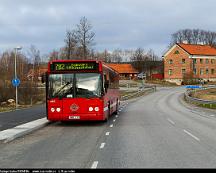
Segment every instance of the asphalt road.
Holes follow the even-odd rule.
[[[38,105],[40,106],[35,106],[30,108],[22,109],[14,111],[8,112],[4,112],[0,113],[0,131],[7,129],[12,128],[19,125],[35,120],[42,118],[46,116],[46,110],[45,105]]]
[[[156,92],[143,97],[124,105],[120,110],[119,115],[111,117],[107,123],[96,122],[74,123],[63,124],[59,122],[50,125],[24,137],[13,141],[7,144],[0,144],[0,167],[3,168],[216,168],[216,112],[196,108],[183,105],[179,98],[184,91],[184,88],[161,88]]]

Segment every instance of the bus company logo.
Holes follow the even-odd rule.
[[[77,111],[79,108],[79,106],[75,104],[73,104],[70,106],[70,110],[73,111]]]

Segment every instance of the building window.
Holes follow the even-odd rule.
[[[168,74],[171,75],[172,75],[172,69],[169,69]]]
[[[184,59],[182,59],[182,64],[185,64],[186,60]]]
[[[182,69],[182,73],[183,75],[186,74],[186,69]]]
[[[211,64],[214,64],[215,63],[215,59],[211,59]]]
[[[207,67],[206,70],[206,74],[209,74],[209,71]]]
[[[197,69],[195,67],[193,71],[196,76],[197,73]]]
[[[214,69],[211,69],[211,74],[214,75],[215,71]]]
[[[202,68],[200,68],[200,75],[203,75],[204,73],[204,69]]]
[[[208,64],[209,63],[209,59],[206,59],[206,64]]]
[[[173,53],[175,54],[179,54],[179,51],[177,50]]]
[[[203,59],[200,59],[200,64],[203,64]]]
[[[193,59],[193,63],[196,64],[197,64],[197,59]]]
[[[173,64],[173,60],[171,58],[169,61],[169,64]]]

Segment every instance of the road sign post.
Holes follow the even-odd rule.
[[[17,88],[20,84],[20,80],[17,78],[16,78],[12,80],[12,84],[16,89],[16,97],[15,95],[16,99],[16,108],[17,110],[18,100],[18,93]]]

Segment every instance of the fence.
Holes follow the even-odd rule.
[[[205,104],[203,105],[207,104],[211,105],[212,104],[216,104],[216,99],[215,101],[205,100],[197,98],[191,96],[192,94],[192,92],[196,92],[196,91],[209,89],[214,88],[216,88],[216,86],[211,86],[213,87],[206,87],[199,89],[192,90],[188,91],[185,92],[184,96],[185,100],[189,102],[189,103],[198,104],[198,105]]]
[[[156,90],[156,86],[152,86],[150,87],[144,87],[147,89],[141,89],[134,93],[123,96],[121,98],[122,101],[137,97],[150,93],[157,91]]]

